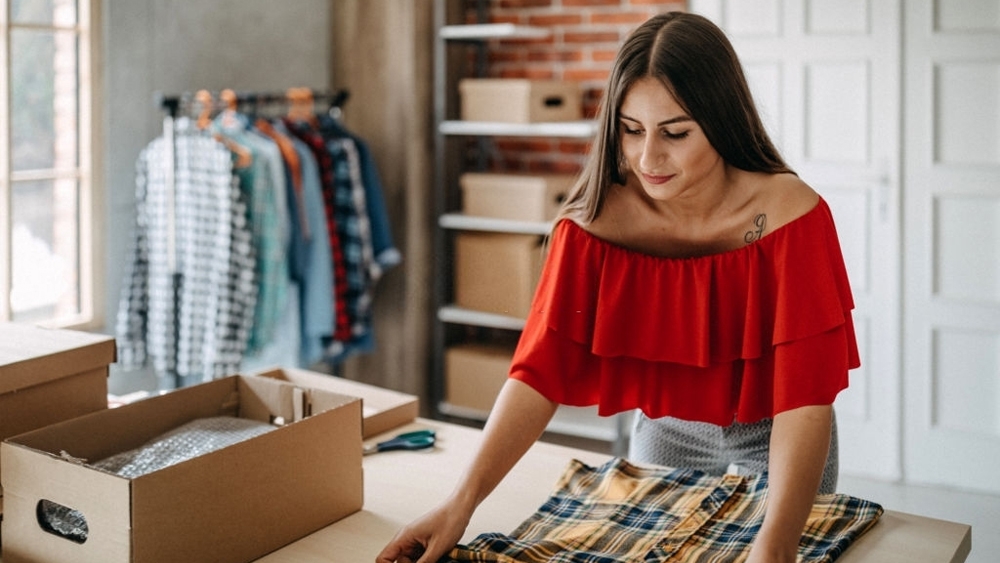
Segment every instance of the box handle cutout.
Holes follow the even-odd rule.
[[[544,99],[544,105],[547,107],[558,107],[563,105],[563,98],[558,96],[549,96]]]
[[[79,544],[85,543],[88,537],[89,529],[86,519],[80,511],[73,509],[46,499],[41,499],[36,506],[36,516],[39,526],[46,532]]]

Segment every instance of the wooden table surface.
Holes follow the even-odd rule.
[[[364,509],[258,560],[263,563],[293,563],[374,562],[376,555],[401,527],[429,509],[450,492],[453,484],[463,470],[480,434],[479,430],[431,420],[420,419],[372,441],[404,431],[431,428],[437,431],[437,443],[433,450],[384,452],[364,457]],[[959,563],[965,561],[971,549],[971,526],[887,510],[877,523],[838,559],[838,563]],[[534,446],[476,512],[464,538],[463,543],[484,532],[510,532],[546,500],[571,459],[576,458],[590,465],[600,465],[610,458],[606,455],[540,442]]]

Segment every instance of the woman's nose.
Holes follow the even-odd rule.
[[[643,147],[639,163],[642,170],[649,171],[655,171],[662,162],[666,156],[663,147],[659,144],[655,136],[649,135],[644,139]]]

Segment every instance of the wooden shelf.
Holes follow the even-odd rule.
[[[503,233],[545,235],[550,233],[552,226],[551,222],[520,221],[467,215],[459,213],[449,213],[439,216],[439,227],[455,230],[482,231]]]
[[[441,122],[439,132],[445,135],[466,136],[528,137],[587,138],[593,137],[597,131],[597,122],[593,120],[583,120],[559,122],[521,123],[488,122],[453,120]]]
[[[508,23],[496,23],[494,24],[452,25],[443,26],[440,31],[440,37],[447,40],[477,40],[500,39],[533,39],[550,37],[551,33],[549,29],[537,27],[516,25]]]
[[[438,319],[443,322],[457,324],[461,324],[518,331],[524,329],[525,319],[504,315],[472,310],[453,305],[445,305],[438,310]]]

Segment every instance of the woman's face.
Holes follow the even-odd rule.
[[[689,197],[698,193],[697,188],[707,186],[706,180],[721,179],[720,173],[724,172],[724,161],[708,141],[701,128],[682,108],[662,83],[657,78],[645,77],[634,83],[626,93],[620,111],[619,129],[622,150],[629,169],[638,179],[647,195],[654,200],[665,201],[681,196]]]

